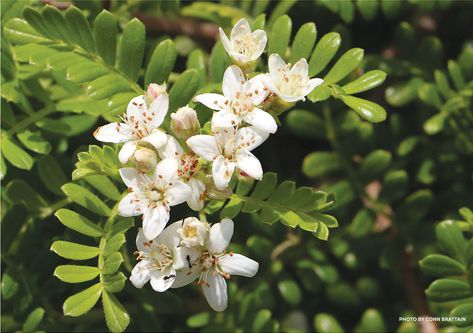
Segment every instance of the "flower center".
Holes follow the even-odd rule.
[[[142,251],[137,251],[134,253],[137,257],[137,260],[148,259],[151,263],[145,267],[149,270],[158,270],[163,271],[172,266],[173,262],[173,254],[165,244],[161,244],[150,251],[152,252],[146,253]],[[153,241],[149,241],[147,246],[151,246],[152,242]]]
[[[277,83],[279,83],[278,90],[283,94],[292,96],[301,94],[306,84],[306,80],[299,74],[290,74],[286,70],[282,75],[281,80]]]
[[[257,47],[257,41],[253,38],[251,34],[246,34],[237,38],[233,41],[233,49],[237,52],[241,54],[246,56],[251,57],[254,51]]]
[[[231,103],[231,107],[234,113],[237,115],[243,116],[252,111],[254,107],[253,106],[250,98],[247,94],[243,93],[237,92],[235,96],[235,98]]]
[[[145,194],[148,199],[149,199],[151,208],[152,207],[156,207],[157,203],[164,200],[165,196],[165,189],[157,186],[155,183],[150,183],[145,190]]]
[[[224,271],[221,267],[219,263],[219,258],[225,254],[225,251],[221,254],[215,255],[216,254],[211,254],[207,251],[204,251],[201,256],[200,260],[201,268],[201,272],[197,285],[205,285],[209,286],[207,280],[207,276],[209,273],[214,275],[219,274],[226,279],[230,279],[230,274]]]
[[[178,176],[187,180],[188,180],[198,172],[198,160],[197,155],[184,153],[185,154],[182,154],[179,161]]]
[[[185,225],[183,228],[183,234],[185,238],[192,238],[197,236],[197,228],[195,226]]]

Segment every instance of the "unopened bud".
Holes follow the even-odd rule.
[[[200,128],[200,124],[195,110],[187,106],[179,108],[176,112],[171,114],[171,128],[176,136],[182,139],[186,139],[193,135],[197,134]]]
[[[150,105],[152,101],[154,101],[157,97],[163,93],[166,93],[166,84],[164,83],[160,85],[155,83],[151,83],[148,87],[147,91],[145,95],[145,101],[148,106]]]
[[[145,147],[141,147],[136,150],[131,159],[131,161],[135,164],[135,168],[140,172],[146,173],[151,170],[152,170],[156,167],[157,161],[157,156],[155,152],[151,149]]]

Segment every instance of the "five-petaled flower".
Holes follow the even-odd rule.
[[[268,61],[269,73],[265,74],[265,83],[270,90],[286,102],[295,102],[301,100],[305,100],[305,97],[314,89],[324,82],[319,78],[310,79],[308,72],[308,65],[306,59],[302,58],[290,68],[290,64],[286,64],[282,58],[277,54],[271,54]]]
[[[119,215],[127,217],[132,216],[143,215],[143,231],[146,239],[151,240],[157,237],[164,228],[170,217],[170,207],[186,201],[191,194],[190,187],[177,179],[178,163],[175,158],[168,158],[159,162],[156,167],[152,176],[145,174],[140,174],[135,168],[124,168],[120,169],[121,178],[128,187],[131,192],[126,195],[119,203],[118,211]]]
[[[230,181],[236,167],[252,178],[260,180],[263,174],[262,167],[259,161],[250,151],[257,147],[266,140],[269,134],[258,130],[252,126],[239,129],[231,128],[213,128],[213,135],[197,135],[189,138],[186,142],[189,147],[198,155],[204,159],[212,162],[212,174],[216,188],[220,190],[224,190]]]
[[[126,112],[123,117],[123,123],[115,122],[100,127],[93,133],[96,139],[103,142],[118,143],[125,143],[119,153],[119,159],[122,163],[126,163],[138,147],[138,143],[146,145],[150,144],[151,147],[158,148],[166,143],[166,134],[162,131],[159,128],[163,122],[168,110],[169,100],[167,93],[161,93],[157,98],[152,101],[148,108],[143,95],[133,98],[129,103]]]
[[[158,150],[160,157],[164,159],[169,158],[175,158],[178,163],[177,178],[187,184],[191,188],[191,193],[187,199],[187,203],[190,208],[197,211],[203,208],[205,196],[205,184],[199,179],[196,176],[199,170],[198,165],[198,157],[192,152],[185,152],[184,150],[175,138],[169,135],[168,136],[167,143]]]
[[[238,275],[248,277],[252,277],[257,273],[259,266],[257,262],[240,254],[228,253],[226,251],[232,237],[234,228],[233,221],[229,219],[224,219],[219,223],[214,223],[210,229],[209,235],[204,247],[201,248],[200,258],[190,263],[190,266],[176,272],[176,278],[171,288],[176,288],[181,287],[190,283],[197,279],[210,306],[216,311],[222,311],[226,309],[228,302],[226,279],[229,279],[233,275]]]
[[[188,267],[186,262],[198,259],[200,252],[193,248],[189,247],[179,247],[180,240],[179,235],[176,231],[181,225],[181,220],[172,224],[168,227],[156,238],[151,240],[147,240],[141,228],[139,231],[136,240],[137,251],[135,252],[138,262],[133,269],[131,273],[130,280],[136,288],[142,288],[149,280],[152,287],[155,291],[162,292],[166,290],[174,283],[176,276],[176,271]]]
[[[228,54],[239,64],[245,64],[257,60],[263,52],[266,46],[267,40],[267,36],[265,31],[259,29],[252,32],[248,22],[244,17],[236,23],[231,32],[229,40],[222,28],[219,28],[221,41]]]
[[[212,93],[207,93],[198,95],[193,99],[218,112],[213,115],[212,120],[212,127],[230,127],[239,126],[242,120],[256,128],[269,133],[275,133],[277,129],[277,125],[275,120],[269,113],[258,108],[268,95],[268,90],[263,83],[263,74],[257,76],[249,80],[246,80],[242,71],[238,66],[233,65],[228,67],[224,74],[222,86],[223,95]]]

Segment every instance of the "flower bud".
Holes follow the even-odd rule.
[[[132,157],[131,156],[131,161],[135,164],[135,168],[140,172],[146,173],[152,170],[156,167],[157,161],[157,156],[155,152],[151,149],[144,147],[139,147],[134,153]]]
[[[155,83],[151,83],[148,87],[147,91],[145,95],[145,101],[148,106],[150,105],[152,101],[154,101],[157,97],[163,93],[166,93],[166,84],[164,83],[160,85]]]
[[[171,114],[171,128],[176,136],[182,139],[186,139],[191,136],[197,134],[200,128],[200,124],[195,110],[187,106],[179,108],[176,112]]]
[[[199,246],[203,246],[208,236],[210,229],[210,225],[206,222],[202,222],[194,217],[190,217],[183,220],[182,227],[177,230],[177,234],[178,233],[181,239],[181,244],[186,247]]]

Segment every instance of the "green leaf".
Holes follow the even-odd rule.
[[[473,302],[469,302],[464,304],[461,304],[457,306],[451,311],[449,316],[453,318],[465,318],[465,321],[457,321],[456,320],[455,325],[461,327],[466,327],[473,324],[473,316],[471,315],[473,312]]]
[[[264,332],[268,330],[266,328],[270,322],[271,316],[271,311],[267,309],[260,309],[256,314],[252,324],[252,332]]]
[[[111,332],[122,332],[126,329],[130,322],[130,317],[126,310],[120,303],[113,294],[110,294],[104,291],[102,295],[102,299],[104,312],[107,325]]]
[[[378,310],[374,309],[367,309],[363,314],[360,321],[359,328],[362,332],[386,332],[386,325],[383,318],[381,314]]]
[[[105,10],[103,10],[96,18],[94,22],[94,28],[95,42],[96,48],[98,53],[105,62],[113,66],[115,63],[116,56],[117,38],[117,22],[113,14]]]
[[[2,153],[3,157],[7,160],[14,166],[21,169],[28,170],[32,168],[34,161],[32,157],[28,153],[11,141],[8,137],[4,137],[1,141],[1,145]]]
[[[308,22],[301,26],[297,32],[293,42],[291,50],[291,54],[289,62],[295,64],[299,59],[303,58],[307,59],[309,57],[312,50],[315,44],[317,33],[316,27],[314,23]]]
[[[30,25],[37,31],[43,35],[50,39],[54,37],[49,33],[49,32],[44,21],[39,12],[31,7],[27,6],[24,10],[23,12],[23,16]]]
[[[311,56],[309,63],[309,76],[312,77],[318,74],[327,66],[330,61],[334,56],[338,50],[341,44],[341,38],[339,34],[334,32],[332,32],[323,36],[317,44]]]
[[[431,284],[426,291],[426,293],[430,300],[437,302],[443,302],[467,298],[472,296],[469,284],[463,281],[455,279],[446,279],[439,279],[431,283]]]
[[[275,53],[280,55],[283,59],[285,56],[286,50],[288,46],[292,30],[292,20],[287,15],[283,15],[277,19],[271,27],[271,31],[269,35],[268,48],[268,54],[270,55]]]
[[[4,32],[9,41],[13,43],[22,45],[32,43],[42,43],[48,40],[42,36],[24,20],[19,18],[13,18],[6,23],[4,27]]]
[[[329,231],[327,226],[324,224],[319,224],[317,229],[314,233],[314,235],[318,238],[322,240],[327,240],[329,235]]]
[[[100,226],[79,214],[71,210],[65,209],[59,209],[54,215],[60,220],[62,224],[71,229],[81,233],[88,236],[95,237],[100,237],[102,234],[102,230]]]
[[[353,81],[347,84],[342,87],[343,91],[347,94],[354,94],[366,91],[374,88],[382,84],[386,77],[386,73],[380,70],[373,70],[364,74],[360,77]]]
[[[404,82],[397,83],[396,85],[388,87],[385,93],[386,100],[391,106],[401,107],[409,103],[414,100],[417,96],[418,90],[423,81],[422,79],[415,77],[408,81]]]
[[[304,110],[295,109],[290,111],[286,118],[286,123],[289,128],[296,134],[306,138],[317,139],[323,139],[326,137],[325,126],[322,117],[315,113],[310,111]]]
[[[314,318],[314,328],[316,332],[325,333],[344,333],[344,331],[340,324],[337,321],[333,316],[327,313],[318,313]]]
[[[228,63],[228,57],[226,52],[221,42],[219,40],[214,46],[211,52],[209,62],[209,71],[211,82],[221,82],[225,70],[226,70]]]
[[[71,39],[77,44],[87,51],[94,53],[95,51],[95,40],[89,25],[86,19],[80,10],[74,6],[70,6],[65,12],[65,18],[68,26],[68,30]]]
[[[15,296],[17,294],[19,286],[18,279],[18,278],[14,272],[9,268],[3,273],[2,277],[1,286],[1,293],[2,297],[4,300],[8,300]]]
[[[95,278],[100,274],[100,270],[96,267],[89,266],[71,265],[61,265],[56,267],[53,275],[60,279],[62,281],[68,283],[79,283],[91,280]]]
[[[87,94],[92,98],[99,100],[103,99],[108,98],[118,93],[130,91],[131,89],[130,84],[121,76],[114,74],[107,74],[109,75],[102,76],[89,83],[87,87]]]
[[[365,209],[360,209],[357,213],[353,219],[349,227],[350,234],[356,238],[360,238],[365,236],[370,233],[373,227],[375,220],[375,214],[371,210]]]
[[[300,289],[298,285],[298,284],[291,280],[283,280],[278,283],[278,288],[284,300],[288,303],[293,306],[295,306],[299,305],[302,299],[302,297]]]
[[[103,253],[105,257],[106,257],[119,250],[126,240],[124,234],[120,233],[118,234],[117,234],[107,241],[103,250]]]
[[[331,89],[325,85],[323,84],[322,84],[318,86],[307,96],[310,101],[314,103],[326,100],[331,97],[332,93]]]
[[[364,55],[364,50],[359,48],[353,48],[344,53],[341,57],[335,64],[324,78],[324,82],[329,84],[338,82],[344,78],[350,73],[358,67],[362,60]]]
[[[403,170],[398,170],[394,171],[391,171],[386,174],[383,181],[383,186],[380,198],[388,202],[392,202],[401,198],[407,193],[408,185],[409,182],[407,173]]]
[[[123,262],[124,260],[120,252],[115,252],[111,254],[106,258],[103,268],[103,273],[106,274],[113,274],[117,272],[120,266]]]
[[[221,211],[220,213],[220,217],[221,219],[226,218],[232,219],[236,216],[238,215],[241,210],[243,203],[243,202],[240,198],[234,197],[229,200],[229,201]]]
[[[2,217],[1,222],[1,250],[7,253],[10,247],[16,238],[24,224],[26,223],[28,215],[26,208],[23,204],[15,204],[6,211]]]
[[[115,185],[107,176],[101,175],[92,175],[88,176],[83,177],[88,183],[102,194],[108,198],[117,201],[121,198],[121,194],[118,190]]]
[[[337,154],[330,152],[317,151],[309,154],[304,158],[302,166],[302,171],[307,177],[315,179],[335,174],[341,169],[340,161]]]
[[[38,161],[38,167],[39,175],[44,185],[52,192],[59,195],[64,195],[60,187],[67,182],[67,179],[58,163],[54,157],[50,155],[42,156]]]
[[[54,7],[47,4],[41,11],[41,16],[46,28],[47,28],[48,32],[53,38],[69,42],[70,38],[67,32],[67,28],[66,21],[61,11]]]
[[[75,83],[84,83],[92,81],[108,73],[110,71],[101,64],[92,62],[92,61],[85,60],[78,63],[72,65],[68,67],[66,75],[67,80],[69,80]]]
[[[127,76],[134,81],[138,79],[141,66],[143,61],[145,42],[145,27],[142,22],[135,18],[126,25],[123,33],[119,49],[118,68]]]
[[[422,101],[428,105],[434,106],[439,110],[442,106],[442,101],[434,84],[426,83],[425,83],[420,86],[418,93],[419,97]]]
[[[18,179],[15,179],[8,184],[5,190],[8,198],[14,203],[23,203],[29,211],[35,214],[41,215],[50,213],[50,208],[47,202],[38,194],[36,190],[32,188],[29,184],[22,180]]]
[[[34,332],[36,331],[38,326],[41,322],[43,319],[45,312],[44,308],[38,307],[29,314],[25,321],[23,325],[23,332]]]
[[[436,277],[459,276],[465,274],[466,270],[463,264],[447,256],[438,254],[430,254],[424,258],[419,262],[421,270],[424,274]]]
[[[69,316],[76,317],[80,316],[88,312],[97,302],[102,292],[102,287],[101,283],[98,283],[82,291],[67,298],[63,305],[63,311],[65,316]]]
[[[208,312],[202,312],[195,314],[187,318],[186,323],[188,327],[193,328],[197,328],[206,326],[209,323],[210,319],[210,313]]]
[[[369,155],[367,155],[361,164],[361,168],[360,170],[362,177],[366,180],[370,180],[378,178],[384,175],[391,163],[392,156],[389,151],[379,149],[379,150],[372,151]]]
[[[199,87],[203,86],[206,82],[207,78],[207,74],[206,61],[204,53],[201,49],[195,49],[190,53],[188,58],[186,64],[187,69],[195,69],[199,72],[200,82]]]
[[[67,259],[78,260],[85,260],[90,259],[96,257],[100,253],[100,249],[96,247],[83,245],[70,242],[66,241],[56,241],[51,245],[51,250],[60,256]]]
[[[197,70],[193,69],[188,69],[180,75],[179,79],[173,85],[169,92],[169,112],[172,112],[176,110],[180,107],[184,106],[189,103],[199,87],[200,81],[199,74]]]
[[[127,279],[125,275],[121,272],[119,272],[113,275],[106,275],[105,274],[103,284],[104,282],[104,289],[108,292],[113,293],[117,293],[121,291],[124,287],[125,282]]]
[[[352,96],[343,96],[342,94],[341,98],[343,102],[353,110],[362,118],[374,123],[384,121],[386,118],[386,113],[385,109],[381,106],[377,104],[367,100]]]
[[[439,223],[436,227],[436,236],[440,244],[445,251],[452,257],[461,263],[465,263],[465,256],[466,242],[464,238],[461,230],[457,224],[452,221],[446,221]]]
[[[152,55],[146,71],[145,78],[145,87],[151,83],[156,83],[161,84],[166,82],[174,66],[176,60],[177,54],[176,47],[173,41],[169,39],[166,39],[158,44],[155,49]]]
[[[51,144],[46,140],[38,133],[33,132],[29,130],[25,130],[17,134],[19,141],[27,148],[34,152],[41,154],[48,154],[51,150]]]
[[[85,208],[99,215],[108,217],[110,214],[110,208],[104,203],[95,195],[91,192],[84,188],[76,184],[68,183],[61,187],[62,191],[73,201]]]

